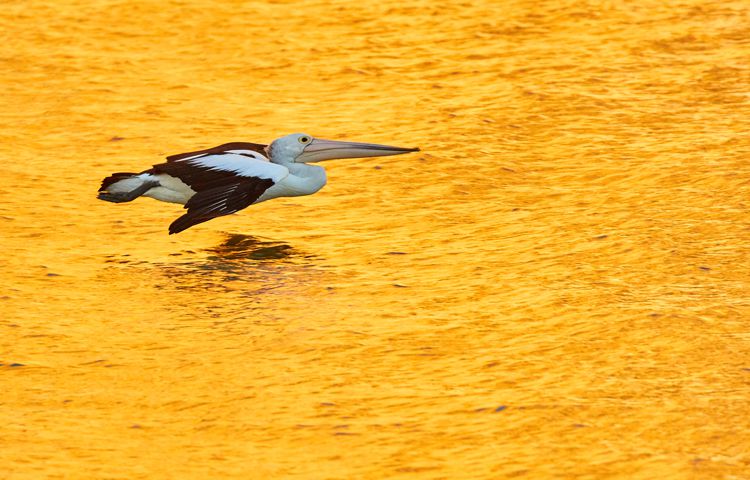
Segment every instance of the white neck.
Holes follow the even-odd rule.
[[[325,169],[319,166],[302,163],[291,162],[275,159],[271,159],[271,161],[285,167],[289,170],[290,174],[283,182],[288,190],[285,196],[295,196],[312,194],[318,191],[327,183],[327,179]]]

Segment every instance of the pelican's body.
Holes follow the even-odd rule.
[[[305,163],[340,158],[355,158],[401,154],[419,150],[373,144],[319,140],[305,134],[292,134],[276,140],[269,146],[241,142],[226,144],[210,149],[169,156],[166,163],[159,164],[141,173],[115,173],[102,182],[98,198],[117,203],[128,202],[142,196],[173,203],[183,204],[188,211],[170,225],[169,233],[176,233],[213,218],[234,213],[250,205],[275,198],[309,195],[318,192],[327,182],[325,170],[321,167]]]

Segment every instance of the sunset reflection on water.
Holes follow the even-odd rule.
[[[641,478],[743,478],[750,469],[747,399],[750,392],[748,177],[750,10],[744,2],[687,1],[589,2],[334,2],[73,1],[50,3],[10,1],[0,13],[4,42],[0,132],[4,183],[0,188],[0,269],[0,380],[3,384],[0,478]],[[330,183],[315,196],[270,201],[171,236],[166,229],[182,208],[145,199],[118,206],[95,200],[100,180],[112,172],[146,168],[168,155],[236,141],[264,142],[299,130],[325,138],[419,146],[423,152],[409,156],[325,162]]]

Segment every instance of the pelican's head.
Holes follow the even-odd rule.
[[[282,137],[272,142],[268,149],[271,160],[280,160],[289,162],[306,163],[335,159],[372,157],[387,156],[419,151],[419,148],[405,148],[376,144],[327,140],[319,139],[305,133],[297,133]]]

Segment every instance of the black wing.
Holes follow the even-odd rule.
[[[172,223],[169,228],[169,233],[174,234],[196,225],[218,217],[231,214],[247,207],[253,203],[269,188],[275,184],[274,180],[254,177],[235,177],[235,182],[199,191],[184,205],[188,212]]]
[[[266,150],[267,145],[247,142],[231,142],[207,149],[191,152],[177,154],[166,157],[168,162],[175,162],[187,158],[210,154],[219,154],[233,150],[247,150],[257,152],[264,156],[268,156]]]

